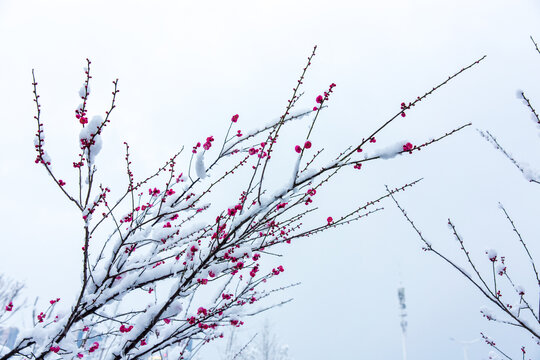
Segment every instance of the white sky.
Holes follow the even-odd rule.
[[[414,99],[463,66],[486,54],[486,62],[461,76],[419,106],[377,139],[380,146],[405,139],[417,144],[472,120],[474,126],[413,156],[365,165],[361,172],[347,171],[320,197],[332,215],[384,193],[384,184],[396,186],[423,176],[424,182],[399,197],[433,243],[458,258],[457,247],[446,227],[447,217],[454,219],[476,259],[483,261],[486,247],[504,248],[523,284],[530,284],[532,274],[496,204],[500,200],[516,219],[534,254],[540,254],[537,220],[539,187],[526,183],[514,167],[477,135],[473,128],[490,129],[519,158],[537,166],[538,133],[526,109],[515,97],[516,88],[524,89],[540,109],[540,56],[533,51],[530,34],[540,40],[540,3],[533,1],[481,1],[386,0],[373,2],[349,1],[120,1],[0,0],[0,166],[3,204],[0,208],[3,230],[0,248],[0,271],[26,282],[31,294],[39,293],[44,299],[69,296],[79,284],[80,219],[33,160],[34,111],[31,92],[31,68],[37,69],[49,153],[67,180],[77,146],[78,125],[74,117],[85,58],[93,60],[93,92],[90,102],[91,115],[107,109],[112,79],[121,78],[118,106],[106,131],[101,172],[112,174],[111,184],[121,186],[124,178],[122,141],[129,141],[138,173],[148,173],[184,144],[188,147],[209,135],[222,136],[232,114],[240,113],[240,128],[246,130],[279,116],[314,43],[320,47],[305,82],[307,108],[313,104],[309,101],[334,81],[338,86],[315,132],[314,144],[335,152],[359,139],[398,111],[400,102]],[[477,310],[484,303],[472,287],[441,261],[421,251],[419,241],[389,201],[385,211],[345,229],[334,230],[286,248],[284,281],[304,283],[289,293],[296,301],[268,314],[280,338],[289,345],[295,359],[399,359],[401,352],[397,291],[400,281],[405,285],[409,315],[409,359],[460,359],[463,350],[449,339],[471,340],[486,331],[516,355],[525,335],[484,321]],[[470,358],[487,358],[487,347],[477,343],[470,348]],[[257,332],[262,317],[245,329]],[[296,141],[292,131],[287,140]]]

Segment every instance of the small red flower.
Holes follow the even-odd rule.
[[[403,151],[411,151],[413,147],[413,145],[409,142],[408,142],[404,145],[403,146]]]
[[[311,148],[312,144],[309,140],[305,142],[304,147],[307,149]]]
[[[133,329],[133,325],[131,325],[128,327],[126,327],[126,326],[122,324],[119,329],[121,331],[119,332],[125,333],[129,332]]]
[[[276,206],[276,210],[279,210],[285,207],[287,207],[285,206],[289,203],[281,203]]]
[[[322,104],[323,100],[323,99],[322,95],[318,95],[320,96],[317,96],[316,101],[317,103]]]
[[[207,314],[207,310],[203,307],[199,307],[197,313],[197,315],[203,314],[203,316],[206,316]]]
[[[236,123],[239,117],[239,116],[240,115],[236,114],[232,116],[231,121],[235,123]]]
[[[299,153],[302,151],[302,148],[298,145],[295,146],[295,150],[298,154]]]
[[[92,346],[90,347],[88,351],[91,353],[98,349],[99,348],[99,344],[98,342],[94,342]]]

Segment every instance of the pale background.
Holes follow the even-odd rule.
[[[540,169],[538,128],[531,122],[528,111],[515,97],[516,88],[524,89],[540,109],[540,56],[534,50],[529,35],[540,41],[540,4],[535,1],[508,0],[306,1],[50,1],[0,0],[0,169],[2,189],[0,271],[25,282],[30,296],[70,298],[79,284],[80,218],[33,160],[34,110],[31,91],[31,68],[37,69],[48,148],[56,169],[69,180],[77,146],[78,125],[74,116],[86,56],[94,62],[90,114],[102,114],[109,102],[112,80],[119,77],[121,90],[100,157],[102,174],[112,173],[111,185],[123,186],[124,177],[122,141],[130,141],[136,171],[146,175],[183,144],[188,148],[208,135],[223,136],[231,114],[240,113],[239,128],[248,130],[280,115],[306,59],[315,43],[320,47],[305,82],[306,106],[312,106],[314,97],[334,81],[338,86],[315,132],[314,144],[335,151],[355,142],[398,111],[400,102],[412,100],[457,70],[486,54],[488,59],[420,104],[376,140],[382,145],[405,139],[417,144],[472,120],[474,126],[413,156],[365,165],[361,172],[345,171],[321,198],[331,215],[384,193],[384,184],[395,186],[423,177],[423,182],[399,197],[433,244],[456,258],[462,259],[446,226],[448,216],[456,222],[475,259],[489,270],[483,250],[493,246],[503,253],[526,288],[535,289],[530,269],[496,203],[500,201],[509,209],[538,260],[538,202],[540,187],[528,184],[517,170],[478,135],[474,128],[489,129],[520,159]],[[472,340],[483,330],[516,357],[529,336],[483,320],[478,310],[485,302],[465,280],[438,259],[422,251],[420,242],[390,202],[385,203],[386,210],[351,226],[300,241],[285,249],[283,283],[301,281],[303,285],[287,293],[296,301],[249,321],[245,334],[256,332],[266,316],[295,359],[400,359],[401,351],[397,290],[401,282],[406,288],[409,327],[407,342],[409,359],[461,359],[463,349],[449,338]],[[479,342],[469,348],[472,359],[486,359],[489,348]],[[205,358],[220,358],[210,347]]]

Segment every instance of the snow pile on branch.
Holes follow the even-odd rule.
[[[84,150],[84,154],[86,157],[90,165],[94,164],[95,158],[102,148],[101,129],[104,119],[100,116],[94,116],[91,120],[80,132],[79,136],[81,148]]]
[[[199,153],[196,160],[195,168],[197,176],[201,179],[203,179],[207,177],[206,168],[204,162],[204,153]]]
[[[389,159],[393,158],[402,152],[404,151],[403,146],[409,142],[407,141],[402,141],[394,144],[381,149],[375,151],[375,153],[371,154],[370,157],[378,157],[382,159]]]

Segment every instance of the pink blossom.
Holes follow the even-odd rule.
[[[203,314],[201,315],[205,316],[207,315],[207,309],[206,309],[203,307],[199,307],[197,311],[197,315]]]
[[[235,123],[238,121],[239,116],[240,115],[236,114],[232,116],[231,121]]]
[[[297,145],[295,146],[295,150],[297,153],[301,153],[302,149],[299,145]]]
[[[323,99],[322,95],[318,95],[320,96],[317,96],[316,101],[317,103],[322,104],[323,100]]]
[[[408,142],[404,145],[403,146],[403,151],[411,151],[413,147],[413,145],[409,142]]]
[[[332,217],[328,217],[327,219],[327,223],[329,224],[333,222],[333,218]]]
[[[238,327],[244,324],[244,322],[242,321],[236,320],[232,320],[230,321],[231,325]]]
[[[305,142],[304,147],[307,149],[311,148],[312,144],[309,140]]]
[[[126,327],[126,326],[122,324],[119,329],[121,331],[119,332],[125,333],[129,332],[133,329],[133,325],[131,325],[128,327]]]
[[[90,347],[88,351],[91,353],[98,349],[99,348],[99,344],[98,342],[94,342],[92,346]]]
[[[281,203],[277,205],[276,210],[279,210],[285,207],[287,207],[285,206],[289,203]]]
[[[205,150],[209,150],[212,144],[210,143],[214,141],[214,140],[213,136],[209,136],[211,137],[207,137],[205,144],[204,143],[203,147]]]

